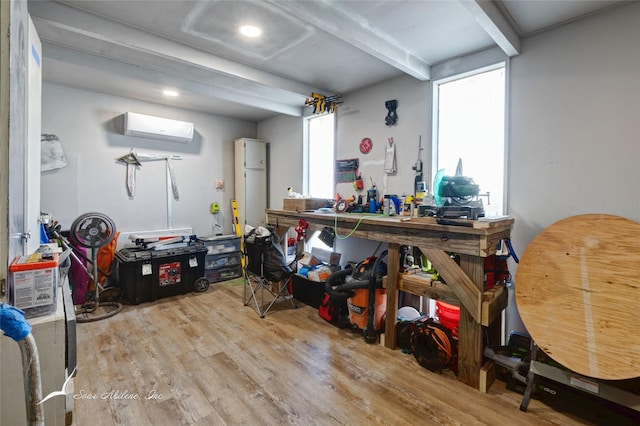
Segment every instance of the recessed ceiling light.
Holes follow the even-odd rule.
[[[253,25],[242,25],[239,29],[240,33],[245,36],[248,37],[254,38],[259,36],[262,34],[262,30],[258,27]]]
[[[177,91],[173,90],[164,90],[163,93],[165,96],[176,97],[180,94]]]

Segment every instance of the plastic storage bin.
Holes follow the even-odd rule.
[[[127,248],[119,250],[115,256],[115,272],[120,286],[124,291],[124,299],[132,304],[137,304],[186,293],[193,291],[195,280],[204,277],[205,256],[208,249],[200,244],[175,249],[161,250],[144,250],[136,248]]]
[[[205,278],[211,283],[229,280],[241,277],[242,275],[242,268],[241,264],[236,266],[228,267],[229,268],[207,269],[205,271]]]
[[[205,261],[205,278],[211,283],[234,279],[242,276],[242,264],[241,239],[234,235],[223,235],[221,236],[202,237],[199,241],[206,246],[207,250]]]
[[[234,266],[241,265],[241,252],[237,251],[239,252],[216,254],[218,255],[211,255],[207,254],[205,260],[205,270],[220,268],[228,268]]]
[[[440,301],[436,301],[436,313],[441,324],[453,332],[457,328],[459,324],[460,316],[460,307]]]
[[[49,314],[55,311],[59,276],[58,263],[58,256],[56,252],[52,259],[42,259],[37,256],[22,256],[15,259],[9,267],[9,302],[14,306],[24,311],[25,319]]]
[[[325,291],[325,282],[318,282],[309,280],[302,276],[295,273],[292,277],[293,295],[294,299],[318,309],[320,305]]]
[[[220,236],[203,237],[198,241],[202,242],[208,249],[207,254],[213,255],[223,253],[227,253],[236,252],[241,250],[240,237],[232,235],[224,235]]]

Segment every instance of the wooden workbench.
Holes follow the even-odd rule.
[[[484,263],[483,258],[495,253],[500,240],[509,238],[514,219],[507,217],[497,219],[467,222],[461,220],[461,226],[439,225],[434,218],[415,218],[404,216],[390,216],[350,213],[342,214],[286,211],[268,209],[266,213],[268,224],[277,228],[280,234],[289,228],[298,226],[299,219],[305,219],[311,231],[321,230],[325,226],[333,227],[340,236],[349,234],[354,237],[388,243],[387,308],[385,331],[385,344],[388,348],[396,349],[395,319],[397,315],[398,290],[433,298],[440,298],[444,295],[458,299],[460,303],[459,356],[458,379],[477,389],[480,385],[480,371],[482,366],[483,338],[483,326],[490,326],[507,303],[507,293],[502,289],[484,292]],[[428,258],[448,286],[437,285],[429,280],[399,273],[400,245],[407,245],[419,249]],[[459,266],[449,254],[458,254],[460,261]]]

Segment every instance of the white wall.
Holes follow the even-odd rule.
[[[640,147],[639,143],[640,127],[640,4],[635,3],[522,40],[522,54],[511,61],[510,84],[508,179],[508,211],[515,219],[512,237],[516,252],[521,254],[540,231],[557,221],[573,215],[589,213],[608,213],[640,221]],[[517,316],[513,303],[507,314],[507,330],[525,331]],[[511,263],[510,268],[518,286],[517,265]]]
[[[337,141],[336,159],[359,158],[361,175],[365,180],[365,189],[360,192],[365,198],[372,178],[376,184],[381,198],[385,192],[400,195],[404,192],[408,194],[413,193],[414,173],[411,168],[416,161],[418,153],[418,142],[421,134],[424,151],[422,155],[425,168],[425,177],[428,182],[430,159],[430,118],[431,114],[429,82],[422,82],[407,76],[387,81],[381,84],[346,95],[336,113]],[[277,209],[282,207],[282,200],[286,195],[286,188],[290,186],[302,188],[302,172],[303,118],[281,116],[261,122],[258,126],[258,137],[271,143],[271,189],[270,206]],[[386,142],[391,136],[395,140],[397,160],[397,173],[389,176],[384,173],[384,155]],[[394,126],[385,126],[386,109],[385,101],[393,99],[398,101],[398,123]],[[368,154],[362,154],[359,150],[359,143],[365,136],[373,139],[373,150]],[[338,185],[336,189],[344,198],[356,194],[351,183]]]
[[[422,158],[424,162],[426,182],[428,179],[428,169],[430,162],[430,133],[431,99],[429,82],[421,82],[409,76],[403,76],[345,96],[344,103],[339,107],[337,117],[337,159],[360,158],[360,171],[365,182],[365,189],[361,192],[366,199],[366,190],[371,187],[371,177],[376,184],[380,198],[385,194],[413,194],[414,178],[415,174],[411,168],[417,160],[419,138],[421,134],[423,149]],[[384,159],[385,149],[389,138],[393,138],[396,150],[397,173],[390,175],[384,174]],[[388,112],[385,106],[385,102],[394,99],[398,101],[397,113],[398,117],[397,124],[393,126],[386,126],[385,121]],[[365,136],[373,140],[373,147],[370,153],[362,154],[359,149],[359,143]],[[357,194],[353,189],[352,184],[339,184],[336,191],[344,197]]]
[[[429,82],[421,82],[409,76],[403,76],[345,96],[344,102],[338,110],[337,121],[337,142],[336,159],[359,158],[360,171],[364,181],[364,191],[356,192],[351,183],[338,184],[336,190],[343,197],[362,195],[366,203],[367,190],[371,188],[371,178],[376,185],[379,199],[385,194],[413,194],[415,172],[411,169],[417,160],[420,135],[422,138],[422,145],[424,149],[421,154],[424,165],[424,180],[429,182],[430,154],[430,135],[431,99]],[[353,238],[343,239],[338,238],[335,243],[336,251],[343,253],[342,264],[351,261],[358,262],[369,256],[380,253],[387,248],[387,244]],[[384,171],[385,150],[389,138],[393,138],[396,151],[396,173],[387,175]],[[397,124],[393,126],[386,126],[385,119],[388,113],[384,102],[397,99]],[[367,154],[362,154],[359,149],[360,142],[365,136],[373,140],[373,149]]]
[[[172,200],[173,228],[191,227],[196,234],[202,236],[214,233],[214,217],[208,211],[213,200],[220,203],[225,233],[232,233],[232,218],[230,202],[234,195],[233,140],[240,137],[256,137],[256,123],[148,103],[49,84],[43,84],[42,133],[57,134],[62,144],[68,163],[64,168],[42,173],[41,209],[52,214],[67,229],[80,214],[93,211],[101,212],[113,219],[119,231],[132,231],[162,229],[167,228],[167,193],[165,165],[163,161],[145,162],[137,172],[136,193],[134,199],[129,199],[126,188],[126,166],[115,160],[135,148],[138,153],[180,154],[184,159],[172,162],[180,194],[179,201]],[[184,144],[126,136],[122,134],[122,115],[129,111],[195,123],[196,136],[193,142]],[[224,178],[225,191],[215,190],[215,178]]]
[[[522,40],[522,54],[511,61],[510,86],[510,110],[508,204],[509,214],[515,217],[513,240],[517,251],[521,253],[538,232],[555,222],[569,216],[586,213],[609,213],[640,221],[640,60],[640,4],[634,3]]]
[[[283,115],[258,123],[257,138],[269,142],[269,167],[270,171],[269,180],[269,199],[268,204],[270,208],[283,209],[283,200],[287,195],[287,187],[295,187],[301,192],[303,176],[302,166],[303,158],[302,150],[303,142],[303,118],[287,116]]]

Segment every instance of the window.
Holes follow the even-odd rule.
[[[335,120],[334,114],[325,114],[306,118],[306,141],[304,153],[304,193],[316,198],[327,198],[332,199],[334,195],[335,128],[334,124]]]
[[[458,162],[462,158],[463,175],[473,178],[474,182],[480,186],[480,194],[490,194],[482,199],[486,216],[504,215],[505,138],[505,65],[501,65],[479,71],[471,75],[460,76],[434,82],[433,90],[434,112],[434,149],[432,174],[441,169],[446,169],[446,175],[454,175]]]

